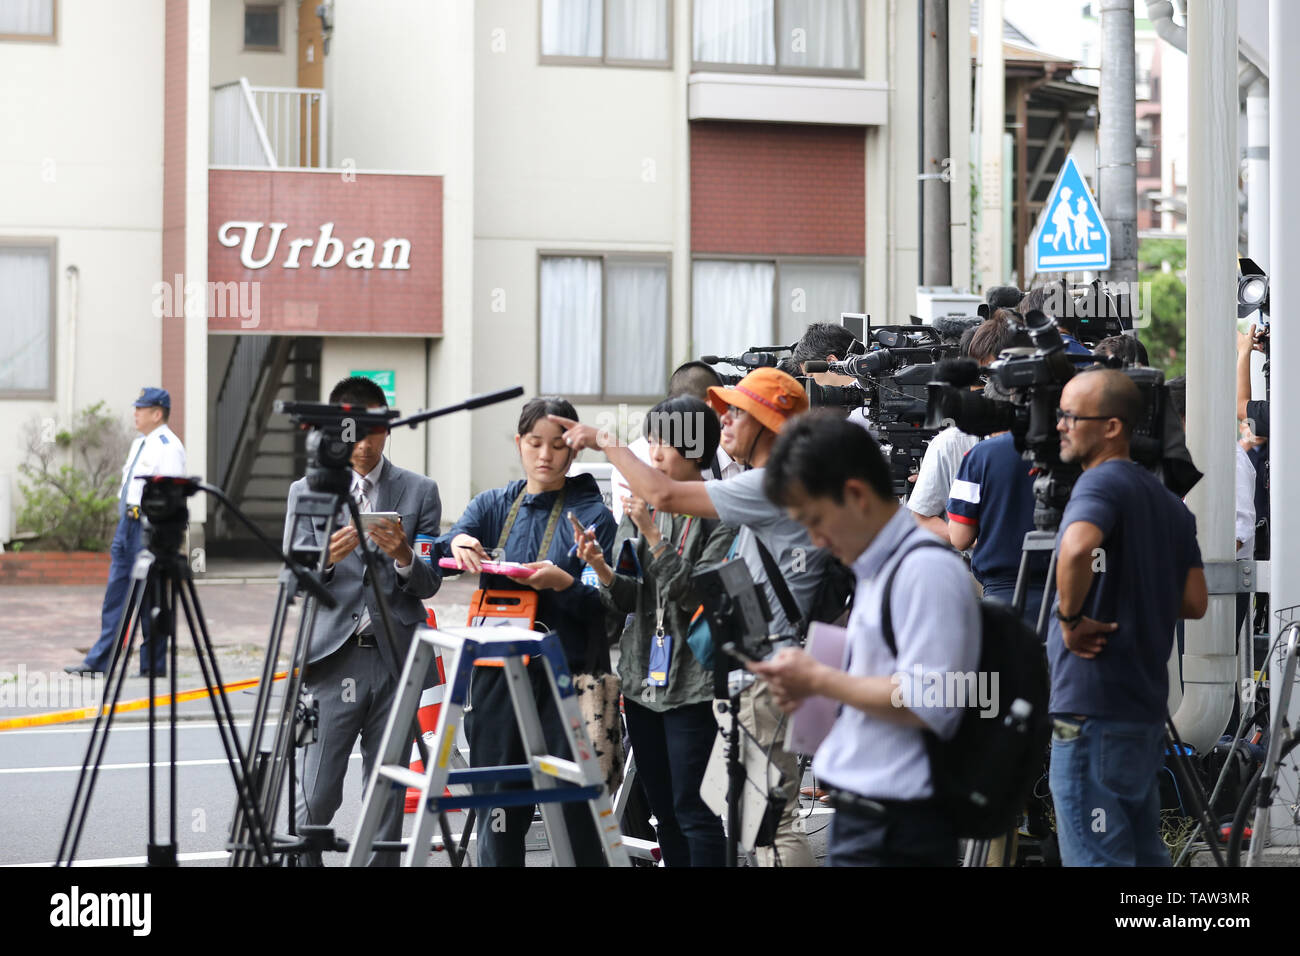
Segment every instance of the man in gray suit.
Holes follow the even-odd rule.
[[[325,584],[338,601],[336,610],[318,606],[302,687],[320,703],[319,740],[301,751],[299,824],[328,825],[341,803],[343,784],[352,748],[360,734],[364,781],[369,781],[415,627],[427,617],[422,601],[436,594],[442,580],[438,569],[416,557],[412,545],[417,534],[436,536],[440,533],[441,503],[435,481],[393,465],[382,454],[387,437],[386,431],[360,437],[352,453],[352,495],[362,512],[398,512],[401,524],[383,519],[367,532],[371,545],[379,550],[379,583],[387,602],[394,646],[390,649],[382,631],[381,618],[354,526],[346,523],[329,537]],[[373,407],[386,405],[383,391],[367,378],[353,377],[340,381],[330,393],[329,403]],[[304,477],[290,486],[284,542],[310,540],[319,548],[325,525],[324,519],[302,518],[293,529],[294,502],[308,487]],[[378,840],[401,839],[404,792],[395,788],[382,818]],[[373,854],[370,865],[397,865],[399,856],[391,851]],[[304,862],[320,865],[319,853]]]

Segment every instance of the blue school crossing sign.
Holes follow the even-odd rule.
[[[1037,273],[1064,272],[1079,270],[1104,270],[1110,267],[1110,235],[1095,200],[1072,157],[1068,156],[1055,182],[1040,220],[1041,225],[1032,245],[1034,262],[1033,271]]]

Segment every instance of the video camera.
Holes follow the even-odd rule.
[[[1024,316],[1024,325],[1034,347],[1006,349],[984,370],[971,360],[946,360],[935,365],[930,389],[925,427],[938,428],[949,422],[967,433],[980,436],[1010,430],[1017,449],[1036,468],[1034,522],[1040,530],[1055,530],[1081,467],[1061,460],[1057,418],[1062,390],[1076,372],[1054,320],[1037,309]],[[1144,415],[1132,424],[1131,451],[1133,459],[1150,470],[1181,498],[1201,478],[1186,450],[1182,426],[1176,415],[1165,414],[1168,404],[1163,372],[1151,368],[1128,367],[1121,369],[1136,384],[1144,399]],[[969,389],[983,377],[991,384],[984,395]]]
[[[762,367],[777,367],[781,361],[781,357],[778,353],[792,351],[793,346],[768,346],[764,347],[754,347],[738,356],[722,356],[710,354],[701,356],[699,360],[711,366],[725,364],[745,370],[745,374]],[[724,385],[736,385],[744,376],[717,372]]]
[[[401,415],[399,411],[385,407],[371,408],[342,404],[276,401],[275,412],[289,415],[291,423],[309,431],[306,442],[308,465],[306,476],[309,488],[315,491],[347,496],[351,487],[350,460],[356,441],[378,431],[388,431],[392,423]]]

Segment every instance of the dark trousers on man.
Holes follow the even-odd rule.
[[[465,729],[473,768],[525,764],[525,753],[503,667],[477,666],[474,670]],[[523,867],[526,837],[533,818],[533,805],[483,808],[477,822],[480,867]],[[573,759],[541,658],[532,658],[527,669],[534,698],[538,703],[542,732],[549,752],[560,759]],[[560,804],[577,866],[604,866],[603,848],[587,802],[583,801]],[[475,785],[478,793],[531,788],[531,783],[493,783]]]
[[[123,514],[119,521],[110,548],[110,571],[101,611],[101,634],[87,654],[84,663],[96,670],[106,672],[112,662],[116,647],[116,639],[124,611],[129,614],[133,609],[126,607],[132,584],[131,574],[141,543],[141,521]],[[165,675],[167,646],[160,640],[156,647],[150,639],[147,619],[141,619],[141,633],[140,670],[146,674],[151,671],[160,676]]]
[[[365,644],[353,635],[337,651],[307,667],[302,686],[320,705],[318,741],[300,750],[300,802],[297,814],[297,824],[329,825],[340,805],[352,750],[359,735],[362,753],[362,788],[368,783],[376,760],[382,756],[380,747],[398,685],[370,635]],[[384,807],[376,839],[386,841],[401,840],[405,789],[392,788]],[[369,866],[397,866],[401,858],[396,851],[381,851],[370,855]],[[303,861],[309,865],[322,865],[318,852]]]
[[[878,801],[882,811],[874,812],[838,804],[830,825],[826,865],[834,867],[956,866],[958,861],[958,839],[943,811],[930,801]]]
[[[719,728],[710,703],[704,702],[661,711],[652,710],[625,699],[624,710],[636,765],[636,778],[645,790],[657,823],[658,841],[665,866],[722,867],[726,865],[726,842],[720,818],[708,808],[700,795],[700,787]]]

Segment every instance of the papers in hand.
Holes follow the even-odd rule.
[[[835,700],[820,696],[812,696],[803,700],[789,718],[785,744],[786,750],[792,753],[813,754],[829,733],[839,714],[841,703]],[[847,640],[846,628],[814,621],[809,628],[805,651],[817,661],[837,670],[844,670]]]

